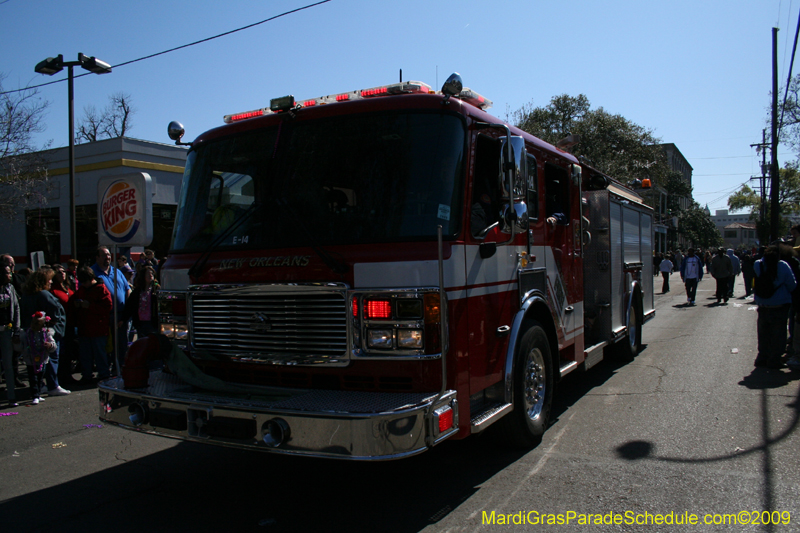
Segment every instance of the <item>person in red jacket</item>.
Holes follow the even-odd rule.
[[[82,374],[81,382],[85,383],[93,381],[92,364],[96,365],[99,379],[105,379],[110,376],[108,356],[106,350],[106,346],[110,329],[110,315],[113,304],[111,293],[103,283],[99,283],[92,269],[88,267],[82,267],[78,272],[78,279],[80,287],[72,299],[76,319]]]
[[[62,339],[58,341],[59,345],[58,350],[60,362],[58,369],[58,379],[60,383],[75,383],[73,376],[74,362],[79,361],[77,346],[77,338],[75,332],[75,310],[70,301],[75,292],[70,288],[70,284],[66,270],[61,264],[56,264],[52,267],[55,272],[50,291],[60,302],[66,313],[66,330]]]

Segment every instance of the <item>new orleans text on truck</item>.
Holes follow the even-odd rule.
[[[486,113],[492,102],[470,89],[454,73],[439,91],[414,80],[295,102],[292,96],[272,100],[270,107],[224,117],[227,124],[198,136],[190,145],[169,258],[161,270],[160,312],[163,335],[139,340],[129,350],[122,376],[99,384],[102,421],[149,434],[278,453],[361,460],[392,459],[418,454],[449,438],[460,439],[496,424],[509,443],[533,447],[546,429],[556,385],[570,371],[592,367],[612,348],[631,359],[641,346],[642,325],[653,316],[652,212],[635,192],[578,160],[566,150],[570,142],[550,145]],[[184,128],[172,122],[169,135],[179,144]]]

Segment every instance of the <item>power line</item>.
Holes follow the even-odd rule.
[[[322,4],[330,2],[332,0],[321,0],[321,1],[279,14],[261,21],[254,23],[232,30],[210,37],[163,51],[114,65],[111,68],[117,68],[176,51],[203,43],[244,30],[272,21],[285,16],[318,6]],[[0,95],[15,93],[38,88],[67,81],[67,78],[48,82],[19,89],[5,91],[0,93]],[[74,79],[92,74],[87,72],[83,74],[75,75]]]
[[[798,15],[798,22],[796,30],[792,54],[788,74],[783,103],[781,107],[781,116],[778,128],[778,138],[780,137],[780,133],[782,130],[784,116],[785,112],[786,102],[788,98],[788,93],[792,75],[793,64],[797,47],[798,39],[798,35],[800,35],[800,12]]]
[[[749,156],[731,156],[709,157],[692,157],[688,159],[695,160],[705,160],[724,159],[745,158],[750,158],[754,157],[751,155],[747,155]]]

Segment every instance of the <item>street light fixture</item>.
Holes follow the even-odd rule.
[[[77,259],[74,188],[75,176],[74,151],[74,101],[73,78],[73,67],[80,66],[90,72],[97,74],[106,74],[112,71],[111,66],[93,56],[89,57],[79,52],[77,61],[64,61],[61,54],[54,58],[50,57],[38,63],[34,72],[51,76],[61,71],[66,66],[68,70],[69,143],[69,178],[70,218],[70,230],[71,258]]]

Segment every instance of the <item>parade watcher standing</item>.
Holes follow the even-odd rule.
[[[72,291],[76,291],[78,287],[77,275],[77,271],[79,266],[79,261],[75,259],[69,259],[67,262],[66,272],[67,276],[67,279],[69,283],[69,287]]]
[[[124,322],[132,318],[132,323],[138,334],[138,338],[142,338],[154,333],[158,333],[158,318],[157,285],[155,281],[155,269],[150,265],[139,268],[134,283],[134,288],[126,303],[125,311],[120,319]]]
[[[703,264],[699,257],[695,256],[695,249],[690,247],[687,252],[687,256],[683,258],[680,268],[680,272],[681,278],[685,285],[688,305],[695,305],[697,286],[703,275]],[[676,256],[680,254],[680,252],[676,252]]]
[[[157,270],[158,265],[158,261],[155,256],[155,252],[150,249],[145,249],[143,256],[142,255],[137,264],[137,270],[142,267],[146,266],[150,266]]]
[[[111,266],[111,254],[107,246],[98,246],[96,256],[96,263],[91,267],[98,281],[101,281],[112,295],[113,300],[118,316],[122,315],[127,298],[130,293],[130,287],[124,274],[117,268]],[[112,330],[118,353],[120,367],[122,366],[128,345],[127,332],[127,322]],[[113,307],[108,318],[113,324],[114,314]]]
[[[11,283],[11,269],[7,266],[0,266],[0,354],[6,385],[7,400],[12,407],[17,405],[16,400],[15,379],[14,370],[16,365],[15,356],[13,352],[13,345],[15,338],[19,340],[20,318],[20,306],[16,291]]]
[[[0,265],[9,267],[11,272],[11,283],[17,292],[17,294],[21,296],[23,287],[25,283],[25,279],[22,275],[15,272],[15,261],[12,255],[8,254],[2,254],[0,257]]]
[[[757,330],[758,354],[754,363],[756,367],[764,367],[777,369],[783,367],[782,357],[786,349],[787,335],[787,321],[792,300],[792,294],[797,284],[790,266],[784,261],[780,261],[780,253],[777,245],[771,245],[766,250],[763,257],[754,263],[755,279],[754,283],[755,295],[755,302],[758,306]]]
[[[50,318],[48,327],[52,328],[54,340],[58,349],[58,342],[62,340],[66,330],[66,316],[65,311],[58,299],[50,291],[52,280],[55,274],[53,269],[43,267],[30,275],[23,289],[23,294],[21,300],[21,324],[24,329],[28,329],[34,313],[40,311]],[[44,367],[44,377],[48,390],[48,396],[61,396],[70,394],[70,391],[61,387],[58,381],[59,353],[57,349],[49,354],[48,362]]]
[[[754,261],[753,257],[749,251],[746,251],[741,259],[741,265],[745,288],[745,297],[751,296],[752,291],[752,286],[754,274],[753,265]]]
[[[57,343],[53,336],[53,330],[49,328],[50,317],[45,315],[42,311],[36,311],[31,318],[30,325],[21,337],[23,359],[27,367],[32,393],[32,404],[37,405],[40,401],[40,392],[46,367],[48,363],[50,354],[57,352]]]
[[[729,281],[733,273],[733,267],[729,256],[725,254],[725,250],[720,246],[716,255],[711,259],[710,272],[716,281],[716,290],[715,294],[717,303],[720,303],[722,299],[727,304],[729,297]]]
[[[663,278],[662,293],[666,293],[670,291],[669,280],[670,274],[674,269],[674,265],[666,255],[659,265],[659,270]]]
[[[50,291],[59,301],[66,313],[66,326],[64,336],[58,343],[59,362],[58,377],[60,383],[68,383],[75,382],[72,373],[74,362],[79,360],[77,345],[77,337],[75,329],[74,309],[70,301],[74,295],[74,291],[70,286],[66,269],[60,264],[56,264],[53,268],[55,272]]]
[[[78,279],[80,286],[72,300],[74,307],[80,351],[80,358],[82,370],[82,382],[92,382],[93,363],[97,366],[98,378],[103,379],[110,377],[108,357],[106,351],[106,344],[108,339],[110,324],[110,316],[113,306],[112,295],[105,285],[97,280],[93,270],[87,266],[78,270]]]

